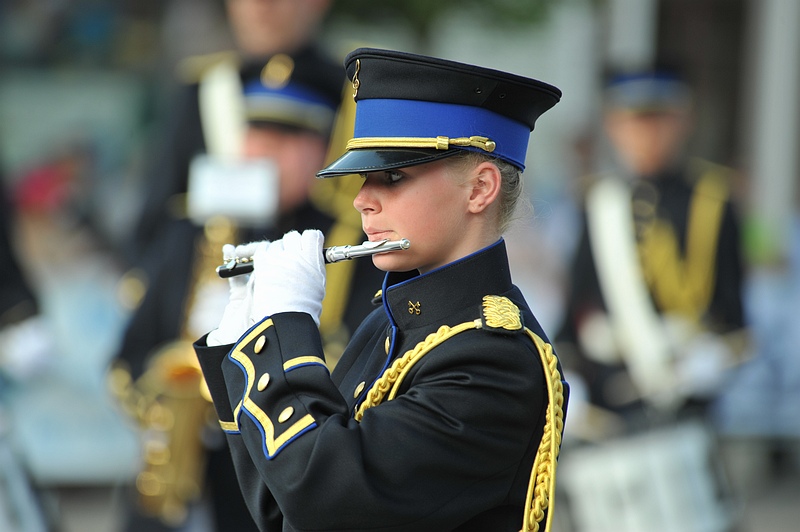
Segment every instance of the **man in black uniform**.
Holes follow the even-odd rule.
[[[589,177],[585,195],[583,227],[572,267],[570,291],[563,329],[558,336],[563,357],[575,353],[568,366],[585,378],[591,403],[617,413],[635,412],[643,403],[674,407],[710,398],[720,384],[721,372],[740,352],[744,322],[742,298],[743,270],[738,219],[730,196],[734,171],[687,155],[686,151],[692,122],[690,86],[670,70],[625,73],[613,77],[606,90],[604,126],[612,147],[617,170]],[[662,345],[650,345],[642,339],[655,319]],[[626,224],[614,222],[618,197],[625,201]],[[721,342],[704,352],[713,337]],[[716,358],[727,350],[733,359]],[[654,317],[637,319],[635,314]],[[645,360],[648,348],[653,355]]]
[[[213,302],[228,299],[228,285],[214,271],[221,264],[223,243],[277,238],[291,228],[320,228],[332,244],[357,244],[366,238],[359,228],[312,203],[311,188],[316,185],[314,173],[324,162],[343,86],[341,70],[322,57],[305,51],[297,55],[275,54],[258,69],[249,69],[222,84],[240,85],[244,97],[242,101],[247,124],[242,137],[241,158],[232,161],[216,156],[194,158],[186,202],[186,216],[163,223],[148,262],[149,289],[126,330],[111,376],[118,395],[145,424],[145,434],[180,442],[192,428],[161,430],[160,412],[171,407],[168,399],[152,402],[153,397],[169,397],[181,383],[169,383],[168,375],[187,375],[196,364],[193,353],[188,363],[180,349],[191,336],[219,321],[221,307]],[[328,355],[336,358],[361,320],[373,307],[372,298],[380,286],[381,274],[368,260],[332,266],[331,276],[340,280],[346,290],[330,294],[324,304],[322,328]],[[183,505],[197,498],[195,480],[186,481],[191,487],[177,504],[165,499],[164,491],[183,481],[160,464],[166,451],[155,439],[145,440],[145,467],[135,483],[146,511],[133,516],[130,528],[152,530],[162,526],[181,527],[187,517]],[[227,447],[218,428],[205,431],[211,450],[194,456],[189,445],[167,451],[176,461],[181,457],[187,462],[208,460],[207,479],[217,529],[255,529],[246,512],[236,511],[241,502]],[[211,405],[199,396],[193,407],[175,400],[175,411],[168,415],[185,421]],[[157,410],[135,413],[142,398]],[[254,171],[262,180],[252,188],[245,188]],[[189,463],[187,468],[197,474],[203,465]],[[251,196],[266,198],[263,204],[252,205]],[[236,109],[236,102],[227,102],[230,109]],[[203,186],[211,182],[210,194]],[[230,127],[235,138],[235,121]],[[211,174],[210,182],[201,179]]]
[[[620,518],[654,531],[706,522],[726,522],[730,517],[723,495],[725,488],[714,467],[713,437],[702,423],[707,407],[725,381],[726,371],[739,360],[746,347],[742,297],[743,272],[738,221],[731,198],[733,170],[687,155],[692,122],[690,86],[672,70],[627,72],[613,77],[605,90],[604,129],[612,148],[613,170],[588,177],[585,190],[582,233],[573,261],[563,328],[557,336],[557,346],[573,386],[572,407],[574,435],[605,446],[585,446],[565,452],[562,487],[571,494],[576,520],[613,527]],[[615,505],[606,522],[597,507]],[[678,510],[686,498],[691,502]]]
[[[174,215],[175,199],[186,192],[190,165],[195,156],[206,151],[206,139],[202,130],[199,96],[199,89],[203,76],[212,68],[221,63],[228,63],[240,71],[243,80],[257,77],[269,58],[278,53],[288,54],[300,61],[319,61],[321,82],[332,84],[325,90],[340,91],[339,75],[329,57],[315,42],[320,25],[329,10],[330,0],[225,0],[226,13],[236,49],[208,55],[186,58],[179,69],[182,85],[178,87],[176,96],[171,100],[162,124],[163,128],[145,176],[146,201],[135,228],[133,238],[128,250],[130,261],[139,266],[153,240],[159,237],[160,230]]]
[[[196,287],[206,287],[198,293],[218,293],[220,287],[193,277],[213,274],[213,267],[221,261],[220,249],[211,244],[196,248],[196,240],[203,242],[200,226],[187,218],[186,199],[191,168],[201,155],[218,151],[218,146],[209,146],[210,134],[217,140],[240,133],[209,126],[201,107],[215,109],[215,104],[200,96],[212,73],[237,71],[240,79],[227,82],[227,95],[223,85],[223,106],[231,106],[231,87],[260,79],[272,56],[290,57],[296,76],[313,77],[314,92],[324,94],[329,103],[340,99],[343,80],[341,70],[316,43],[319,27],[329,8],[330,0],[225,0],[226,14],[237,50],[186,59],[179,70],[183,82],[167,111],[162,132],[147,172],[146,200],[127,250],[129,262],[136,266],[125,278],[134,286],[146,288],[146,297],[135,311],[110,372],[110,384],[135,419],[144,415],[134,403],[139,395],[153,396],[163,392],[163,382],[144,390],[143,376],[155,350],[183,337],[207,315],[201,309],[214,297],[195,297]],[[377,271],[365,263],[338,268],[334,275],[342,277],[345,289],[333,296],[325,317],[328,350],[338,353],[365,312],[371,309],[369,301],[375,288],[369,280]],[[336,201],[312,201],[304,194],[298,202],[257,230],[238,227],[237,239],[262,238],[294,225],[325,227],[334,244],[360,243],[361,230],[339,216],[341,209]],[[230,490],[223,482],[214,492],[221,497],[214,497],[216,520],[244,530],[255,526],[236,517],[229,521],[227,511],[236,516],[237,489]],[[266,146],[280,131],[274,128],[249,128],[250,157],[272,155],[276,148]],[[167,525],[134,511],[128,528],[153,530]],[[209,454],[209,477],[217,477],[217,463],[227,459],[227,448]],[[294,128],[284,121],[283,136],[311,140],[315,135],[300,135],[309,125]],[[287,68],[286,61],[276,61],[266,79],[279,80]],[[185,519],[183,504],[178,504],[170,519],[172,529]],[[281,178],[299,170],[296,164],[289,162]],[[316,144],[329,134],[317,124]],[[160,488],[143,480],[138,487],[157,492]],[[259,121],[263,126],[273,121],[262,115]],[[307,183],[313,172],[295,182]],[[315,158],[305,152],[306,165]],[[215,238],[224,238],[216,226]],[[226,501],[224,491],[235,495]],[[165,513],[151,508],[152,515]],[[228,127],[237,120],[229,116]],[[143,386],[131,386],[135,380]],[[145,399],[145,404],[159,405]],[[222,466],[223,474],[231,468]],[[195,499],[195,493],[184,498]]]

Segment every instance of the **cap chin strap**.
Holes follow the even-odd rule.
[[[452,147],[475,147],[490,153],[494,151],[496,147],[496,143],[486,137],[476,136],[456,138],[451,138],[444,136],[439,136],[430,138],[416,137],[372,137],[354,138],[348,141],[346,146],[346,150],[370,148],[430,148],[440,150],[446,150]]]

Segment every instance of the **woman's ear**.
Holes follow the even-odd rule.
[[[476,166],[472,172],[472,179],[470,180],[471,190],[468,207],[470,212],[475,213],[479,213],[483,211],[494,202],[500,192],[502,181],[502,177],[499,169],[495,164],[485,161]]]

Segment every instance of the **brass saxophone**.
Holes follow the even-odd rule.
[[[139,425],[142,436],[143,464],[135,482],[140,508],[144,514],[157,518],[169,526],[178,526],[186,521],[190,504],[201,496],[205,477],[206,453],[202,437],[205,430],[218,427],[210,396],[192,345],[194,338],[186,327],[198,292],[207,282],[222,282],[212,269],[219,261],[220,251],[224,243],[235,241],[236,228],[227,218],[212,218],[205,225],[203,233],[198,239],[192,277],[185,306],[182,331],[179,338],[156,350],[149,358],[147,369],[134,383],[123,368],[113,368],[109,375],[111,388],[123,408]]]

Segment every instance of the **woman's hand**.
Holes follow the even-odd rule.
[[[250,317],[253,299],[252,284],[250,280],[251,274],[228,277],[230,291],[229,300],[218,328],[210,332],[206,341],[208,346],[224,345],[236,342],[247,329],[251,326]],[[251,258],[259,246],[266,247],[270,241],[262,241],[236,246],[229,244],[223,246],[223,256],[226,261],[233,257],[240,258]]]
[[[252,324],[268,316],[282,312],[304,312],[310,314],[318,326],[325,292],[325,268],[323,254],[324,235],[318,230],[306,230],[301,234],[296,231],[287,232],[282,239],[272,242],[265,246],[258,246],[254,255],[254,271],[252,275],[253,289],[253,300],[250,318]]]

